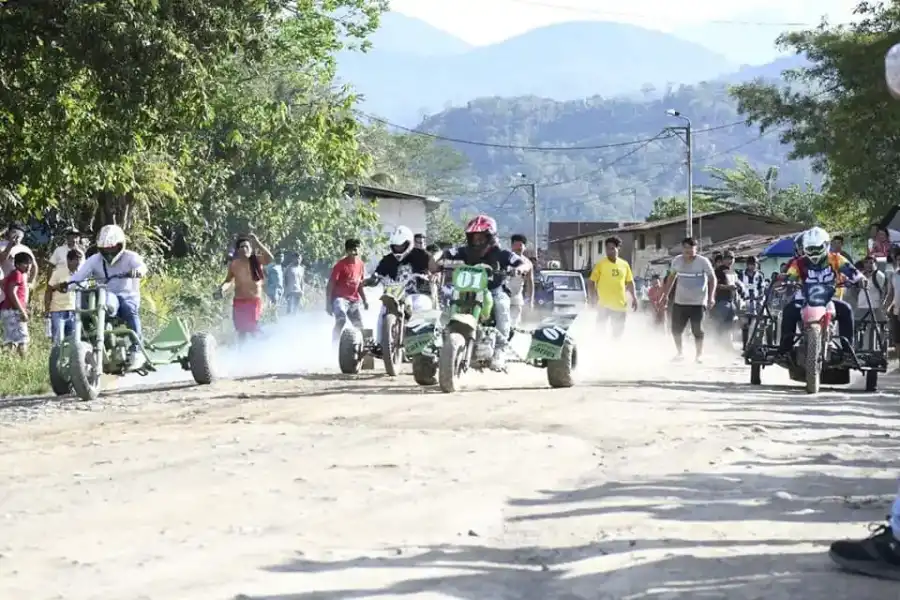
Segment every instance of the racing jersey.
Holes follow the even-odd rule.
[[[739,280],[742,285],[739,289],[742,299],[746,304],[747,312],[753,314],[757,311],[759,304],[765,296],[767,283],[764,275],[758,270],[749,271],[745,269],[740,275]]]
[[[481,264],[489,265],[493,270],[492,276],[487,288],[492,291],[503,286],[507,278],[506,270],[510,267],[519,267],[525,265],[527,260],[509,250],[502,249],[496,246],[492,247],[482,256],[474,255],[467,246],[446,249],[441,256],[441,260],[450,260],[461,261],[467,265],[473,266]]]
[[[835,287],[845,277],[851,282],[855,283],[863,277],[862,273],[849,261],[838,253],[829,252],[826,261],[822,264],[815,264],[805,257],[797,258],[790,263],[786,273],[788,280],[798,281],[802,283],[816,283]],[[798,291],[799,298],[802,298],[802,293]]]

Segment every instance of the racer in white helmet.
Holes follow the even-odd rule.
[[[438,269],[433,255],[426,250],[415,246],[413,233],[409,227],[399,225],[393,232],[389,239],[389,248],[390,252],[381,259],[374,272],[365,282],[366,286],[376,285],[380,280],[396,280],[405,274],[417,274],[429,277],[429,279],[415,279],[409,293],[431,295],[430,273]],[[376,347],[374,353],[378,356],[382,344],[381,335],[381,324],[387,309],[382,306],[378,318],[376,329]],[[424,308],[413,307],[417,310]]]
[[[114,315],[136,334],[138,340],[142,339],[142,331],[139,311],[141,300],[139,279],[147,275],[147,267],[143,258],[135,252],[126,249],[126,235],[119,225],[105,225],[98,234],[96,244],[97,252],[88,258],[71,277],[69,283],[79,283],[93,278],[107,283],[107,306],[109,313]],[[139,343],[132,344],[129,359],[132,367],[141,355]]]
[[[845,344],[851,343],[854,338],[853,312],[849,305],[836,297],[836,286],[841,276],[845,277],[852,283],[865,285],[869,282],[857,268],[842,255],[831,251],[831,238],[827,231],[819,227],[814,227],[802,233],[798,241],[800,256],[791,262],[785,275],[786,279],[804,285],[804,293],[809,293],[813,288],[806,289],[806,284],[814,284],[816,293],[822,292],[823,298],[817,298],[818,302],[833,302],[840,335]],[[784,307],[782,314],[782,334],[780,342],[780,351],[787,354],[791,350],[797,326],[800,322],[803,299],[798,299]]]

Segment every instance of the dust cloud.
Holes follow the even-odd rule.
[[[703,365],[694,365],[694,344],[688,328],[684,338],[685,361],[677,364],[672,362],[675,352],[674,343],[667,329],[653,322],[648,312],[629,313],[623,337],[615,338],[607,326],[598,325],[596,311],[586,310],[576,320],[571,330],[578,348],[578,379],[584,381],[662,379],[683,377],[703,367],[734,365],[739,353],[734,347],[727,348],[711,339],[706,322],[707,338]],[[239,378],[283,374],[337,372],[337,350],[331,341],[332,318],[320,307],[296,314],[281,316],[277,321],[265,324],[260,335],[240,345],[218,346],[218,375],[222,378]],[[118,382],[117,388],[190,382],[192,375],[173,364],[145,377],[130,374]],[[516,369],[515,378],[524,384],[534,378],[536,385],[545,377],[540,369]],[[523,358],[528,350],[529,336],[520,332],[512,339],[511,348],[516,355]],[[374,299],[363,316],[364,326],[375,330],[380,303]],[[525,329],[538,326],[538,321],[526,319],[520,326]],[[374,289],[369,298],[379,298]]]
[[[237,378],[290,373],[316,373],[336,371],[338,366],[337,350],[330,340],[334,320],[321,308],[306,310],[294,315],[282,315],[276,321],[263,324],[259,335],[240,344],[217,347],[216,369],[220,378]],[[191,374],[177,365],[169,365],[145,377],[134,374],[123,377],[118,383],[117,388],[125,388],[146,385],[160,385],[191,381]],[[380,304],[375,300],[363,315],[364,327],[374,329]]]

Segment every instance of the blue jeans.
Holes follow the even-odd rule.
[[[140,303],[140,299],[130,296],[122,296],[109,293],[107,296],[107,309],[108,313],[123,321],[126,326],[134,332],[139,340],[142,340],[142,335],[141,322],[139,313]]]
[[[74,327],[74,311],[56,311],[50,313],[51,327],[51,339],[54,346],[58,345],[62,342],[64,338],[72,334]]]
[[[711,316],[718,324],[729,325],[734,321],[736,313],[734,303],[726,300],[720,300],[715,303],[711,312]]]

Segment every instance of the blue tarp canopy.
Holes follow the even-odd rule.
[[[794,236],[789,236],[775,241],[761,252],[760,256],[786,257],[790,257],[794,255]]]

